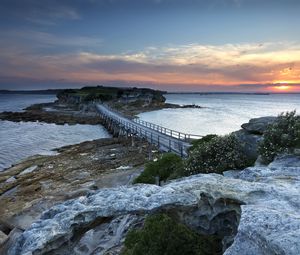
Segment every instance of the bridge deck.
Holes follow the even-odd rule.
[[[191,145],[188,140],[195,137],[201,137],[196,135],[185,134],[172,130],[153,124],[148,122],[136,120],[131,120],[125,117],[119,113],[111,109],[107,106],[102,104],[96,104],[97,109],[103,118],[107,118],[111,120],[118,125],[123,129],[130,133],[146,139],[151,143],[159,146],[162,151],[171,151],[183,157],[187,156],[187,150]]]

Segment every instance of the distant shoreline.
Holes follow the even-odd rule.
[[[62,89],[51,89],[47,90],[19,90],[21,91],[15,90],[0,90],[0,94],[29,94],[46,95],[55,95],[59,92],[64,90]]]

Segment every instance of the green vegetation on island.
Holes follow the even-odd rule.
[[[119,101],[123,103],[130,103],[138,101],[147,101],[151,103],[158,102],[164,102],[165,98],[163,97],[164,91],[155,90],[147,88],[137,88],[135,87],[131,88],[113,87],[99,86],[94,87],[84,87],[80,89],[67,89],[58,93],[57,97],[61,100],[68,100],[70,99],[74,101],[74,103],[84,103],[96,100],[101,100],[102,102],[113,101],[111,100]]]

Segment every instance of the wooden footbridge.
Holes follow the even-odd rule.
[[[132,120],[127,118],[118,112],[112,109],[106,105],[96,103],[96,107],[104,123],[109,130],[115,135],[119,135],[136,136],[145,139],[150,143],[156,145],[162,151],[175,153],[183,157],[187,157],[187,149],[191,146],[190,142],[194,139],[198,139],[202,137],[198,135],[187,134],[166,128],[155,124],[138,119],[134,119]]]

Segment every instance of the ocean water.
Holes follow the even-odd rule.
[[[276,116],[283,112],[295,110],[300,114],[300,94],[281,94],[259,95],[223,94],[210,94],[206,95],[194,94],[166,94],[167,102],[182,105],[195,104],[204,107],[200,109],[166,109],[139,114],[141,119],[175,130],[187,133],[200,135],[213,134],[223,135],[239,129],[242,124],[250,120],[248,119],[265,116]]]
[[[52,102],[56,100],[57,99],[55,95],[40,95],[30,94],[26,95],[22,94],[1,94],[0,92],[0,112],[7,111],[12,111],[17,112],[23,111],[23,109],[33,104],[42,103]]]
[[[21,122],[17,123],[8,121],[0,121],[0,171],[30,156],[38,154],[45,155],[49,155],[55,153],[51,150],[67,145],[74,144],[89,140],[110,137],[107,131],[101,125],[62,125],[48,124],[36,122]],[[22,109],[36,103],[42,103],[54,101],[56,97],[49,95],[6,95],[0,94],[0,112],[5,111],[22,111]]]

